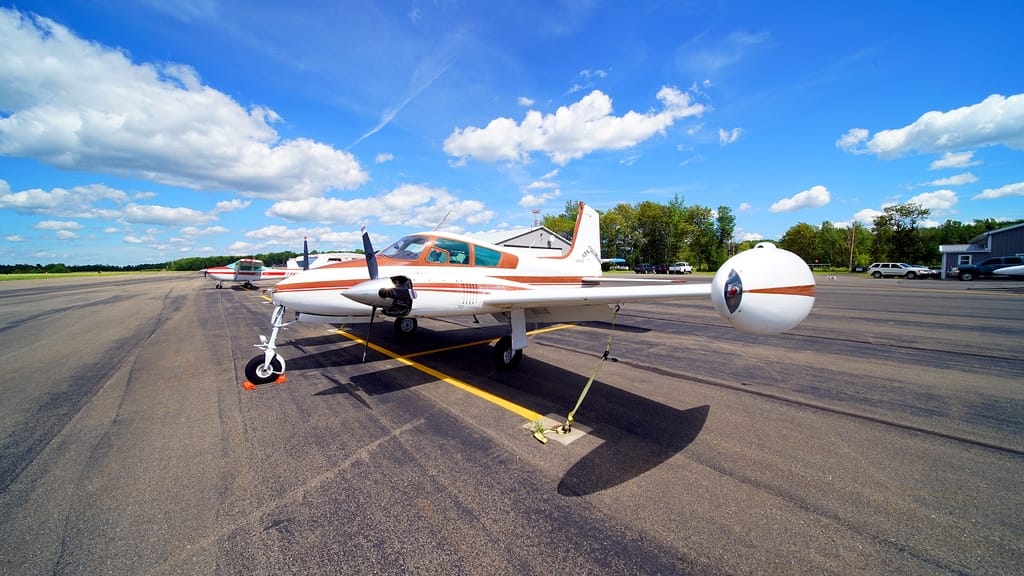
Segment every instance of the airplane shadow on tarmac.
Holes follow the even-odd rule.
[[[681,410],[607,384],[596,378],[576,416],[576,421],[590,429],[590,434],[602,440],[601,444],[582,457],[564,474],[557,487],[558,494],[569,497],[587,495],[620,485],[653,469],[688,447],[701,433],[711,408],[706,405]],[[474,346],[416,356],[415,361],[470,383],[474,386],[542,414],[566,414],[574,405],[589,376],[525,356],[517,370],[502,372],[491,366],[491,345],[482,343]],[[342,378],[329,375],[329,368],[361,363],[363,347],[336,336],[322,336],[289,342],[304,351],[313,346],[332,344],[331,349],[287,359],[289,371],[318,369],[334,386],[315,395],[351,394],[365,406],[370,406],[359,394],[374,396],[392,393],[436,381],[435,377],[409,366],[400,366]],[[410,354],[426,349],[438,349],[501,336],[505,329],[501,327],[469,328],[422,332],[412,339],[399,338],[390,330],[380,330],[373,333],[373,341],[400,354]],[[371,349],[367,353],[367,362],[383,360],[382,356]],[[365,337],[365,329],[357,334]]]

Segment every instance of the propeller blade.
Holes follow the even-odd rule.
[[[378,267],[375,253],[368,233],[365,226],[361,227],[364,251],[370,279],[373,280],[377,279],[378,275]]]
[[[308,241],[307,237],[304,237],[304,242],[303,253],[304,257],[302,266],[303,270],[309,270],[309,256]]]
[[[375,315],[377,308],[374,306],[371,311],[371,318],[370,322],[368,326],[367,336],[364,342],[364,348],[362,356],[362,362],[365,362],[367,350],[368,348],[374,322]]]

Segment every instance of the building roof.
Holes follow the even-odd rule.
[[[1024,223],[1020,223],[1011,225],[996,229],[985,232],[971,239],[971,243],[974,244],[984,239],[989,236],[1009,231],[1015,229],[1019,228],[1024,227]]]
[[[547,248],[547,246],[529,246],[522,244],[518,244],[516,241],[527,237],[537,232],[541,232],[551,237],[554,242],[565,247],[571,246],[571,242],[544,226],[530,228],[519,228],[515,229],[482,233],[473,235],[473,238],[482,241],[497,245],[511,245],[523,247],[528,247]]]

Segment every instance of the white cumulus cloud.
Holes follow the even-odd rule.
[[[198,189],[231,189],[252,197],[291,198],[317,196],[331,189],[353,189],[369,178],[351,154],[305,138],[282,140],[271,125],[282,119],[272,110],[259,106],[243,107],[227,95],[203,84],[197,73],[187,65],[134,63],[127,53],[81,39],[64,27],[46,18],[0,7],[0,54],[17,54],[19,58],[0,58],[0,76],[5,87],[0,94],[0,155],[35,159],[63,169],[114,173]]]
[[[929,167],[930,170],[935,170],[953,168],[964,168],[982,163],[973,159],[974,151],[965,151],[963,152],[947,152],[940,158],[932,162]]]
[[[964,148],[1001,145],[1016,149],[1024,148],[1024,94],[1018,94],[1007,97],[994,93],[979,103],[944,112],[931,111],[924,114],[914,122],[901,128],[882,130],[869,137],[867,130],[860,128],[850,130],[836,142],[838,147],[851,152],[872,154],[885,158],[893,158],[912,153],[942,153]]]
[[[672,87],[663,87],[656,95],[664,108],[656,112],[641,113],[630,111],[621,116],[614,116],[611,98],[599,90],[592,91],[576,103],[558,108],[555,113],[545,114],[530,109],[521,123],[509,118],[500,117],[493,120],[485,127],[458,128],[445,139],[444,151],[462,164],[472,158],[486,162],[527,162],[534,151],[547,154],[554,163],[564,166],[569,162],[597,150],[617,150],[631,147],[657,134],[661,134],[678,119],[704,114],[704,105],[691,102],[689,94]]]
[[[919,194],[909,199],[908,202],[917,204],[931,211],[931,216],[941,216],[953,213],[958,202],[957,194],[951,190],[946,189]]]
[[[275,202],[265,213],[269,216],[279,217],[292,221],[313,221],[327,223],[351,225],[364,222],[369,218],[375,218],[383,224],[428,227],[433,227],[443,220],[447,226],[459,220],[473,225],[485,222],[493,216],[493,211],[487,210],[482,202],[469,200],[460,200],[443,188],[434,188],[418,185],[404,184],[381,196],[346,200],[325,197]]]
[[[780,200],[772,204],[769,208],[770,212],[788,212],[808,208],[815,208],[827,205],[831,202],[831,197],[830,193],[825,186],[817,185],[809,189],[798,193],[792,197]]]
[[[997,188],[984,189],[980,194],[974,196],[972,199],[996,199],[1011,196],[1024,196],[1024,182],[1020,182],[1016,183],[1010,184]]]

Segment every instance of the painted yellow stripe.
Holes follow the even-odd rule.
[[[365,340],[344,330],[338,329],[333,331],[359,344],[366,345],[373,350],[446,383],[456,387],[520,416],[529,421],[536,421],[542,418],[541,414],[512,402],[434,369],[409,359],[410,356],[402,356],[372,343],[367,344]],[[562,328],[552,327],[543,330],[546,331],[570,327],[570,325],[558,325]],[[432,350],[432,352],[438,352],[458,348],[463,346]],[[491,340],[475,342],[479,344]],[[421,356],[426,352],[416,354]]]
[[[484,344],[493,344],[498,338],[492,338],[484,340],[479,340],[446,347],[433,349],[407,354],[404,358],[411,358],[445,352],[467,348]],[[560,324],[527,332],[528,335],[531,335],[563,329],[572,328],[574,325],[564,324]]]

